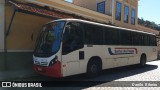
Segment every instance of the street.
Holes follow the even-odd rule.
[[[147,90],[151,89],[153,90],[158,89],[156,90],[160,89],[159,87],[135,87],[130,84],[134,84],[139,83],[141,82],[135,82],[132,81],[160,81],[160,77],[159,79],[160,73],[160,67],[157,66],[160,66],[160,62],[159,60],[157,61],[148,62],[146,66],[144,67],[140,67],[137,65],[123,67],[111,69],[105,70],[99,76],[95,78],[87,78],[84,74],[72,76],[59,79],[52,78],[48,77],[40,76],[39,75],[34,77],[30,77],[21,79],[16,79],[16,81],[62,81],[63,83],[62,85],[58,85],[60,86],[59,88],[58,87],[52,86],[55,88],[51,88],[48,90],[58,89],[70,89],[68,90],[75,89],[80,89],[93,90],[102,89],[104,90],[113,89],[117,90],[122,89],[136,89],[136,88],[144,90],[149,89]],[[121,85],[111,85],[114,83],[119,83]],[[113,82],[112,84],[108,84],[111,83],[107,81],[111,81]],[[72,81],[77,81],[77,83],[74,82],[74,85]],[[84,83],[85,83],[85,85],[81,84]],[[69,87],[73,87],[74,88],[69,88]],[[133,82],[134,83],[131,83],[131,81]],[[90,83],[92,84],[87,84]],[[151,82],[147,82],[149,83]],[[60,87],[64,87],[61,88]],[[65,82],[66,81],[68,82]],[[70,82],[72,83],[69,83]]]
[[[47,90],[53,90],[58,89],[62,90],[65,89],[69,90],[73,90],[77,89],[78,90],[82,89],[87,90],[104,90],[108,89],[113,90],[125,90],[132,89],[137,90],[135,89],[146,90],[159,90],[160,88],[155,86],[155,87],[148,86],[148,87],[140,86],[140,85],[147,82],[142,82],[144,81],[148,81],[147,83],[151,84],[152,85],[156,84],[158,83],[150,82],[149,81],[160,81],[160,77],[159,79],[160,73],[160,67],[157,66],[160,66],[160,61],[158,60],[159,61],[148,62],[146,66],[144,67],[140,67],[137,65],[123,67],[111,69],[105,70],[99,76],[95,78],[87,78],[84,74],[72,76],[59,79],[52,78],[38,75],[38,76],[31,77],[18,79],[12,81],[44,81],[51,82],[52,80],[52,84],[54,82],[62,81],[63,82],[62,85],[58,85],[58,87],[54,85],[53,86],[52,88],[47,88]],[[39,88],[38,90],[45,89],[43,88]],[[137,86],[139,85],[140,87],[135,87],[137,84]],[[17,90],[16,88],[15,88],[11,90]],[[158,85],[159,87],[160,83],[158,82],[159,83]],[[36,90],[38,89],[34,89],[32,90]],[[17,89],[19,90],[20,88]],[[24,90],[24,88],[22,89]],[[109,82],[110,81],[112,82]],[[138,81],[140,82],[137,82]]]

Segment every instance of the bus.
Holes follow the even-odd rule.
[[[94,77],[98,75],[103,69],[107,69],[112,68],[124,66],[138,64],[141,66],[145,66],[147,61],[151,61],[157,59],[157,42],[155,34],[141,31],[123,28],[94,22],[77,19],[61,19],[52,21],[44,25],[38,38],[37,41],[33,56],[33,68],[36,73],[43,75],[57,78],[86,73],[89,77]]]

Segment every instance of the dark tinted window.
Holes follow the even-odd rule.
[[[105,12],[105,1],[98,3],[97,4],[97,11],[104,14]]]
[[[132,9],[131,12],[131,24],[134,25],[135,25],[135,15],[136,17],[135,9]]]
[[[135,32],[134,31],[132,35],[133,45],[140,46],[142,42],[142,38],[140,33]]]
[[[150,46],[157,46],[156,36],[155,38],[155,36],[151,36],[149,37],[150,41]]]
[[[84,26],[85,36],[85,42],[86,44],[97,45],[102,45],[103,43],[103,27],[89,24],[85,24]]]
[[[116,3],[116,8],[115,19],[121,21],[121,3],[117,2]]]
[[[132,37],[132,32],[123,30],[120,30],[120,44],[123,45],[132,45],[132,40],[133,42]]]
[[[145,34],[143,36],[143,44],[144,46],[148,46],[149,44],[149,36]]]
[[[118,45],[119,43],[119,30],[117,29],[109,28],[105,27],[104,32],[104,36],[105,34],[104,39],[104,43],[108,45]]]
[[[70,22],[72,23],[68,23],[65,29],[65,31],[63,35],[63,43],[62,48],[63,46],[62,51],[63,55],[66,54],[67,54],[73,51],[80,49],[84,47],[84,41],[83,34],[84,36],[83,31],[83,25],[80,23],[74,22]]]
[[[70,23],[67,25],[71,26],[67,28],[64,34],[63,40],[64,44],[68,41],[67,45],[69,46],[72,46],[71,42],[75,40],[77,42],[73,50],[76,50],[82,48],[84,43],[90,45],[125,45],[142,46],[155,46],[157,45],[156,38],[154,35],[152,35],[136,32],[126,30],[115,28],[106,27],[92,24],[88,24],[84,23],[85,24],[77,23]],[[79,39],[77,38],[78,36],[79,38]],[[64,46],[68,46],[66,45],[64,45]]]
[[[128,6],[124,6],[124,22],[127,23],[128,23],[129,17],[129,7]]]
[[[142,46],[156,46],[157,45],[156,38],[156,37],[152,35],[139,33],[135,32],[133,32],[132,36],[133,44],[131,45]]]

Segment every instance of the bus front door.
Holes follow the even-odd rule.
[[[79,25],[81,24],[77,23],[79,24],[75,23],[77,24],[73,23],[69,23],[66,25],[68,25],[63,35],[62,50],[62,60],[63,64],[62,66],[63,76],[67,76],[76,74],[80,73],[80,59],[84,59],[79,57],[81,56],[79,55],[84,54],[83,51],[84,46],[83,37],[83,31],[80,27]]]

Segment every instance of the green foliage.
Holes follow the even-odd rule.
[[[156,24],[155,22],[150,22],[152,21],[144,20],[143,18],[139,19],[141,18],[138,18],[138,24],[146,27],[160,31],[160,24]]]

